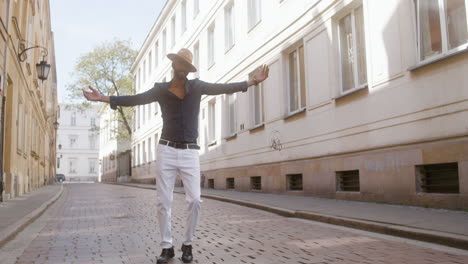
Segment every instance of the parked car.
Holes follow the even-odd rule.
[[[58,182],[62,182],[65,181],[65,175],[63,174],[56,174],[56,179]]]

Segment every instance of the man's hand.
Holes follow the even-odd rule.
[[[262,82],[266,79],[268,78],[269,72],[269,67],[266,65],[262,65],[257,71],[256,75],[255,73],[255,78],[258,83]]]
[[[269,72],[269,68],[267,65],[264,65],[260,66],[256,73],[254,77],[254,80],[250,80],[247,82],[248,86],[256,85],[261,82],[268,78]]]
[[[89,88],[91,91],[92,92],[86,91],[83,89],[83,93],[86,99],[90,101],[102,101],[102,97],[100,93],[96,90],[90,86],[89,87]]]

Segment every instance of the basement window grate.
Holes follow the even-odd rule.
[[[261,190],[262,186],[261,185],[261,176],[252,176],[254,177],[250,177],[250,181],[251,189],[254,190]]]
[[[301,174],[288,174],[287,177],[287,189],[291,191],[299,191],[303,190],[303,175]]]
[[[235,187],[235,182],[234,178],[226,178],[226,188],[229,189],[234,189]]]
[[[340,171],[336,172],[337,180],[337,190],[339,191],[356,192],[360,192],[359,170],[351,170],[349,171]]]
[[[419,192],[428,193],[443,193],[452,194],[459,193],[459,184],[458,163],[445,163],[441,164],[420,165],[416,166],[416,171],[418,183],[417,184]]]
[[[213,189],[214,189],[214,179],[208,179],[208,188]]]

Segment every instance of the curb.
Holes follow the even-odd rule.
[[[460,249],[468,250],[468,238],[464,236],[455,234],[450,234],[436,231],[420,229],[401,225],[364,220],[317,213],[306,211],[299,211],[276,207],[263,204],[213,195],[201,194],[201,197],[235,204],[270,212],[276,214],[286,217],[291,217],[315,221],[367,231],[406,238],[416,240],[433,243]],[[148,187],[116,183],[109,183],[112,184],[139,188],[156,190],[156,187]],[[184,192],[178,191],[173,192],[180,194],[185,194]]]
[[[8,242],[14,238],[17,234],[23,230],[30,224],[43,214],[61,195],[63,192],[63,185],[61,185],[60,190],[53,197],[36,209],[5,229],[5,230],[0,232],[0,248],[4,246]]]

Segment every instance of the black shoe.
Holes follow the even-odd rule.
[[[181,249],[183,253],[182,254],[182,260],[184,263],[188,263],[192,262],[193,258],[192,251],[192,246],[190,245],[185,245],[183,244]]]
[[[174,249],[174,247],[170,247],[172,248],[163,249],[160,256],[157,260],[157,264],[162,264],[166,263],[172,258],[175,256]]]

